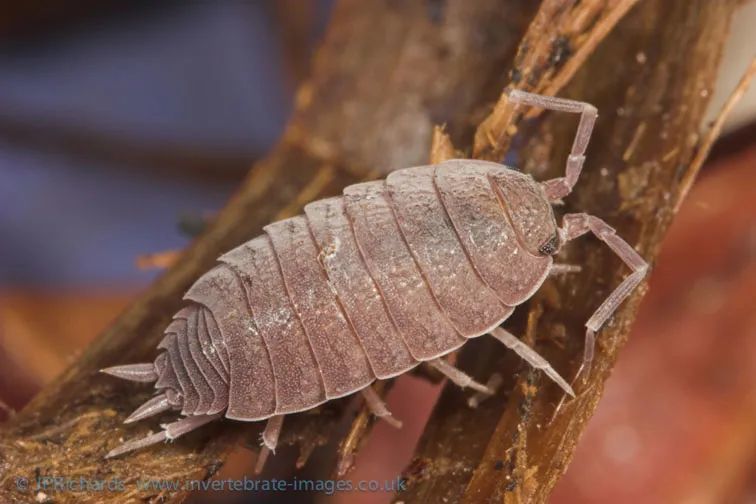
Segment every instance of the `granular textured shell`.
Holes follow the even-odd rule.
[[[265,226],[264,234],[220,256],[219,264],[197,280],[184,297],[189,304],[174,317],[159,348],[164,351],[155,360],[156,387],[166,394],[167,402],[187,416],[223,413],[229,418],[251,421],[306,410],[326,401],[361,390],[375,380],[400,375],[420,363],[448,353],[499,325],[541,285],[552,264],[551,256],[538,253],[538,246],[556,233],[556,224],[541,187],[531,178],[495,163],[455,159],[438,165],[409,168],[393,172],[386,180],[348,186],[341,196],[308,204],[303,215]]]

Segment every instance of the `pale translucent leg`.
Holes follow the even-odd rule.
[[[277,415],[269,418],[266,424],[266,426],[261,436],[262,446],[257,458],[256,466],[254,470],[255,474],[260,474],[270,453],[276,454],[275,453],[283,422],[284,415]]]
[[[543,182],[548,198],[552,201],[558,200],[568,195],[579,177],[585,158],[585,153],[597,116],[597,109],[588,103],[542,95],[535,94],[517,90],[512,90],[509,94],[509,100],[514,103],[539,107],[549,110],[582,114],[579,123],[571,151],[566,164],[565,176]]]
[[[104,458],[111,458],[131,451],[149,446],[164,441],[169,441],[175,439],[208,423],[220,417],[221,413],[213,415],[199,415],[186,417],[174,422],[161,425],[162,431],[143,438],[127,442],[109,452]]]
[[[588,373],[594,356],[595,334],[600,328],[639,284],[646,275],[648,268],[647,262],[624,240],[615,234],[615,230],[599,218],[583,213],[565,214],[563,221],[563,225],[560,231],[564,243],[588,232],[592,233],[609,247],[632,271],[596,310],[586,323],[586,333],[583,360],[573,382],[574,383],[583,372]]]
[[[455,384],[462,388],[466,388],[468,387],[479,392],[491,395],[495,392],[490,388],[476,381],[471,377],[447,362],[442,358],[438,358],[427,362],[427,364],[439,371]]]
[[[549,276],[555,276],[580,272],[582,268],[578,265],[564,264],[553,264],[549,271]]]
[[[390,425],[396,428],[402,428],[402,422],[394,417],[378,394],[375,391],[372,387],[369,386],[361,390],[361,393],[364,398],[371,413],[375,416],[385,421]]]
[[[492,393],[477,392],[468,398],[468,406],[473,409],[477,408],[481,403],[491,397]],[[502,374],[494,372],[489,378],[485,386],[494,393],[497,391],[503,382]]]
[[[541,370],[552,380],[556,383],[568,394],[574,397],[574,392],[572,388],[556,371],[547,361],[534,350],[507,331],[500,327],[491,330],[491,335],[517,354],[533,367]]]

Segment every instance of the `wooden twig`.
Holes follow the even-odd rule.
[[[722,128],[733,109],[748,89],[752,80],[756,74],[756,58],[754,58],[733,90],[717,115],[715,119],[704,134],[697,146],[695,156],[685,172],[679,187],[674,210],[677,212],[693,184],[704,162],[707,158],[712,146],[721,133]]]
[[[691,164],[697,150],[689,139],[699,132],[710,92],[715,77],[719,56],[737,0],[713,3],[702,0],[645,0],[626,16],[586,62],[562,94],[597,105],[600,117],[589,148],[585,169],[573,193],[565,201],[564,212],[586,211],[604,218],[647,259],[653,261],[674,211],[674,192],[681,182],[682,170]],[[406,474],[410,487],[396,499],[405,502],[546,502],[551,489],[568,465],[581,432],[596,407],[605,383],[624,343],[644,287],[627,301],[599,333],[598,351],[591,374],[577,386],[577,394],[552,421],[554,406],[562,398],[558,389],[527,369],[509,396],[498,394],[478,408],[461,413],[466,395],[450,386],[444,388]],[[560,261],[581,265],[581,272],[566,279],[549,279],[529,308],[544,311],[537,324],[538,348],[559,371],[569,378],[581,361],[585,320],[628,271],[597,240],[583,239],[570,246]],[[526,136],[517,155],[524,167],[539,179],[562,175],[575,124],[561,114],[551,114]],[[521,368],[520,362],[487,341],[473,342],[459,356],[467,372],[482,380],[493,373]],[[512,331],[521,335],[526,328],[521,317],[512,321]]]
[[[596,0],[582,1],[544,0],[520,45],[513,69],[510,74],[510,88],[551,95],[556,94],[572,77],[598,45],[624,15],[636,4],[638,0]],[[518,110],[509,102],[506,89],[491,113],[480,124],[476,131],[473,149],[473,158],[500,161],[516,131],[514,124],[518,118]],[[532,109],[531,116],[541,112]]]
[[[444,126],[437,126],[434,127],[431,142],[431,146],[429,158],[429,162],[432,164],[436,164],[457,157],[455,148],[448,134],[444,130]]]
[[[341,441],[338,451],[338,460],[336,465],[335,472],[337,478],[343,478],[354,465],[356,453],[358,452],[364,442],[367,435],[376,419],[371,413],[368,407],[362,404],[348,432]],[[377,382],[373,387],[376,393],[382,398],[387,395],[394,381]]]

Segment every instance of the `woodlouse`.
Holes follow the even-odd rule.
[[[577,376],[588,368],[592,359],[595,333],[645,276],[648,264],[600,218],[581,213],[564,215],[562,227],[558,227],[550,204],[568,195],[579,178],[597,110],[586,103],[511,90],[509,101],[582,115],[564,176],[540,183],[528,175],[488,161],[458,160],[394,171],[386,179],[346,187],[342,196],[309,203],[304,215],[267,225],[264,234],[220,256],[218,265],[198,279],[184,296],[189,305],[175,315],[158,347],[163,350],[152,363],[111,367],[102,372],[134,381],[154,382],[158,393],[125,420],[130,423],[169,410],[180,410],[184,418],[166,425],[156,434],[125,443],[106,454],[111,457],[182,435],[221,416],[242,421],[268,420],[263,435],[263,457],[275,449],[284,414],[308,410],[326,401],[360,391],[374,414],[397,424],[369,384],[404,373],[421,362],[427,362],[457,384],[485,392],[489,390],[441,358],[464,344],[467,339],[490,333],[573,395],[572,388],[540,355],[499,326],[516,307],[534,294],[554,266],[552,258],[564,243],[590,231],[607,245],[633,270],[586,322],[585,355]]]

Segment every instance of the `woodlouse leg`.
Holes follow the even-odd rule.
[[[511,90],[508,96],[509,100],[514,103],[540,107],[544,109],[564,112],[577,113],[581,114],[579,123],[571,151],[566,164],[565,176],[546,181],[543,185],[550,201],[556,201],[566,196],[570,193],[580,174],[585,158],[585,153],[597,116],[597,110],[593,105],[583,102],[530,93],[518,90]]]
[[[175,439],[212,421],[220,417],[221,414],[205,415],[189,416],[168,424],[162,424],[163,431],[147,436],[143,438],[126,442],[106,454],[105,458],[110,458],[138,449],[153,445],[163,441],[169,441]]]
[[[275,449],[276,449],[283,422],[284,415],[276,415],[269,418],[265,428],[261,435],[262,447],[258,455],[256,465],[254,470],[255,474],[260,474],[270,453],[275,454]]]
[[[370,385],[367,387],[362,389],[361,392],[371,413],[375,416],[385,421],[392,426],[396,428],[402,428],[402,422],[394,417],[380,397],[373,389]]]
[[[427,362],[432,367],[436,369],[461,388],[469,388],[485,394],[491,395],[495,392],[485,385],[481,384],[465,373],[450,364],[442,358],[438,358]]]
[[[583,361],[575,376],[574,384],[582,373],[589,373],[594,354],[595,334],[642,280],[645,276],[648,269],[648,263],[624,240],[615,234],[615,230],[602,220],[597,217],[584,213],[566,214],[563,218],[563,225],[560,231],[563,242],[572,240],[586,233],[591,232],[608,246],[632,271],[596,310],[586,323],[586,331]]]
[[[577,273],[581,271],[581,267],[579,265],[565,264],[554,264],[549,271],[549,276],[554,276],[566,274]]]
[[[550,379],[556,383],[568,394],[573,397],[575,396],[573,389],[540,354],[517,338],[512,334],[501,327],[497,327],[492,330],[490,334],[516,353],[534,368],[542,370]]]

